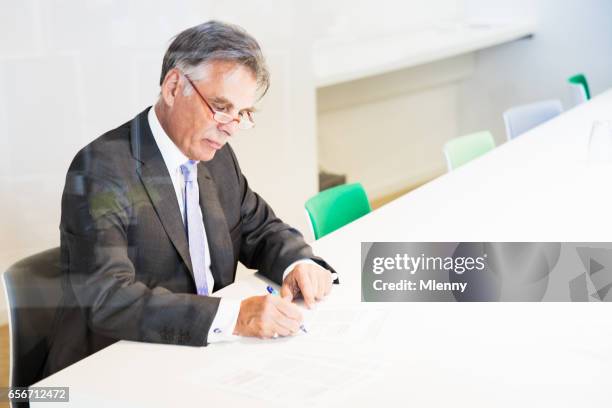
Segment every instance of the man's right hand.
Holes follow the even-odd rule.
[[[268,295],[263,296],[257,296],[244,299],[241,303],[239,314],[234,332],[235,335],[265,338],[272,338],[278,336],[288,336],[297,333],[300,329],[303,320],[302,313],[296,305],[278,296]]]

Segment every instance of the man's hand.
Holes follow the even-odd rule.
[[[297,333],[300,329],[303,319],[302,315],[298,307],[287,300],[277,296],[267,295],[247,298],[242,301],[234,333],[236,335],[265,338],[271,338],[279,336],[288,336]]]
[[[282,298],[291,301],[301,293],[306,305],[309,309],[314,305],[316,301],[322,300],[331,291],[333,280],[332,275],[330,271],[319,266],[308,263],[303,263],[297,265],[285,278],[281,290],[281,294]]]

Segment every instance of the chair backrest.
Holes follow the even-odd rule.
[[[538,102],[514,107],[504,112],[503,116],[508,140],[511,140],[533,128],[559,115],[563,110],[560,100],[546,100]]]
[[[567,79],[570,89],[572,97],[572,101],[575,106],[585,102],[591,99],[591,95],[589,86],[585,74],[579,73]]]
[[[447,167],[449,171],[454,169],[482,155],[491,150],[496,146],[492,134],[488,131],[480,131],[452,139],[445,143],[443,150],[447,163]]]
[[[14,387],[26,387],[42,379],[42,374],[50,346],[50,338],[52,333],[56,312],[62,299],[60,248],[58,247],[31,256],[20,261],[13,265],[3,274],[3,278],[9,307],[9,322],[11,357],[10,385]]]
[[[330,233],[370,212],[371,208],[363,186],[359,183],[338,186],[321,192],[308,200],[305,205],[311,224],[314,234],[316,240]]]

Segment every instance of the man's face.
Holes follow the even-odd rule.
[[[180,150],[191,160],[207,161],[212,159],[216,153],[238,129],[238,122],[234,121],[227,124],[218,123],[213,117],[213,113],[195,90],[191,90],[190,95],[184,95],[184,88],[191,86],[179,69],[174,69],[166,77],[162,86],[162,97],[167,109],[167,114],[162,122],[164,129]],[[214,61],[207,64],[190,78],[197,89],[202,96],[214,110],[226,113],[237,119],[239,114],[254,110],[253,106],[256,100],[257,88],[257,82],[252,72],[247,68],[234,62]]]

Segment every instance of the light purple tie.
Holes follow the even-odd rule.
[[[208,295],[209,293],[206,279],[205,258],[205,242],[206,238],[204,228],[203,220],[199,210],[199,191],[197,183],[196,167],[197,163],[191,159],[180,167],[185,180],[184,201],[185,227],[187,232],[189,244],[189,248],[197,291],[198,295]]]

